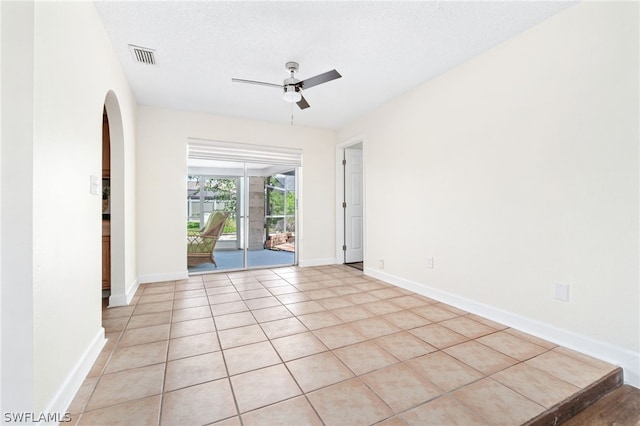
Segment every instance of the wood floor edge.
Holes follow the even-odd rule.
[[[640,389],[628,384],[624,384],[573,417],[563,424],[563,426],[582,426],[586,425],[595,426],[610,426],[614,425],[623,426],[636,426],[640,425]]]
[[[596,382],[553,407],[526,423],[525,426],[535,426],[560,425],[608,394],[623,385],[623,369],[617,368]]]

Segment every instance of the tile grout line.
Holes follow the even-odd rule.
[[[489,344],[477,339],[504,332],[519,340],[538,346],[536,342],[519,335],[509,333],[510,327],[500,328],[478,321],[467,312],[447,309],[448,305],[425,298],[416,297],[415,293],[409,292],[400,296],[388,297],[377,297],[379,295],[371,292],[378,291],[372,288],[366,289],[367,282],[377,283],[377,280],[366,280],[355,283],[346,280],[353,278],[358,279],[354,274],[346,274],[338,271],[333,274],[323,273],[320,269],[316,273],[307,275],[291,271],[292,268],[286,268],[281,275],[272,271],[273,275],[269,275],[270,279],[260,279],[258,274],[254,275],[240,274],[226,274],[226,279],[234,289],[234,293],[238,294],[246,310],[240,311],[249,313],[254,322],[265,336],[271,350],[275,352],[280,362],[273,365],[284,365],[287,374],[292,378],[301,394],[264,405],[248,411],[247,413],[287,401],[303,395],[315,414],[324,424],[324,421],[308,396],[309,394],[356,378],[386,406],[391,410],[392,415],[379,421],[383,421],[396,417],[403,421],[401,414],[425,404],[451,394],[458,390],[487,378],[496,383],[514,392],[537,406],[542,406],[544,412],[547,408],[494,377],[498,373],[520,365],[524,365],[527,361],[555,350],[560,347],[552,345],[543,347],[543,351],[527,358],[516,358]],[[480,371],[481,377],[449,391],[443,391],[440,395],[399,412],[395,412],[383,398],[362,378],[366,375],[394,365],[403,365],[407,367],[421,378],[431,382],[428,378],[414,368],[408,361],[440,352],[456,360],[474,371],[479,371],[461,359],[444,351],[447,349],[472,342],[476,342],[488,349],[496,352],[516,362],[487,374]],[[408,333],[428,345],[433,346],[427,341],[412,333],[410,331],[431,325],[437,325],[463,337],[466,340],[451,345],[440,347],[435,347],[435,351],[413,357],[405,360],[397,358],[380,344],[378,339],[402,333]],[[311,328],[300,319],[301,316],[317,313],[327,313],[335,316],[334,311],[341,308],[329,309],[319,301],[333,297],[338,298],[344,298],[353,304],[349,307],[358,307],[372,315],[369,319],[380,319],[394,326],[397,330],[380,336],[368,337],[362,334],[350,324],[360,321],[364,321],[369,318],[348,321],[336,316],[341,322],[337,324]],[[304,392],[298,381],[289,368],[287,362],[293,361],[310,357],[322,353],[330,353],[355,376],[329,384],[309,392]],[[374,344],[379,350],[393,358],[396,362],[358,375],[337,355],[336,350],[364,343]],[[194,290],[188,286],[193,283],[190,279],[185,282],[174,281],[173,295],[169,317],[169,337],[160,341],[167,341],[164,359],[164,367],[158,418],[158,423],[162,422],[162,412],[166,390],[166,384],[169,360],[168,358],[171,341],[180,337],[184,337],[206,333],[200,332],[183,336],[173,337],[173,325],[181,322],[200,319],[198,318],[189,318],[181,321],[173,322],[175,312],[180,310],[200,307],[196,306],[176,307],[176,292],[186,292],[180,300],[198,297],[199,296],[188,296],[196,293],[186,293]],[[297,334],[308,333],[323,344],[327,350],[298,357],[285,362],[282,354],[275,347],[272,341]],[[208,295],[207,287],[203,277],[199,275],[199,286],[195,291],[202,289],[209,308],[209,312],[216,338],[225,368],[227,382],[234,400],[238,420],[243,424],[239,406],[235,390],[231,382],[231,376],[220,337],[218,326],[214,318],[226,315],[232,315],[233,312],[218,315],[214,315],[214,308],[216,304],[212,304],[210,297],[214,297],[218,294]],[[97,376],[96,382],[91,392],[83,406],[83,411],[77,415],[79,423],[104,376],[106,370],[116,351],[127,347],[136,346],[135,344],[121,348],[119,346],[130,323],[138,306],[147,303],[139,303],[140,299],[144,294],[145,286],[139,295],[134,295],[136,308],[128,315],[125,323],[118,333],[116,340],[100,372]],[[332,327],[346,325],[350,327],[365,340],[333,348],[328,347],[316,335],[316,331]],[[279,318],[259,321],[256,312],[262,309],[269,309],[269,306],[252,308],[246,301],[261,299],[266,297],[273,298],[279,303],[271,307],[283,307],[293,316],[285,318]],[[302,325],[305,331],[294,332],[286,335],[272,338],[267,334],[264,324],[289,318],[293,318]],[[490,332],[470,337],[461,333],[450,327],[444,322],[464,318],[494,330]],[[290,306],[301,302],[285,303],[277,296],[299,293],[310,299],[308,302],[313,302],[320,306],[321,310],[313,312],[300,311],[297,315]],[[414,314],[429,322],[425,325],[410,327],[399,326],[383,317],[394,312],[405,312]],[[435,321],[431,320],[414,311],[418,307],[434,306],[448,311],[455,316]],[[325,297],[311,298],[308,294],[317,290],[357,285],[361,284],[356,293],[336,294]],[[297,291],[279,294],[271,290],[280,286],[265,286],[264,281],[283,280],[283,285],[292,285]],[[401,310],[386,313],[382,311],[376,313],[368,303],[388,302],[397,306]],[[412,297],[421,301],[424,305],[411,307],[398,305],[392,301],[403,297]],[[566,353],[558,351],[556,352],[574,361],[584,363],[598,370],[602,368],[596,363],[590,363]],[[360,300],[367,295],[377,298],[369,302],[354,303],[350,294],[362,294]],[[266,289],[265,296],[249,297],[250,293],[242,294],[244,292],[248,292]],[[484,417],[454,395],[455,400],[467,407],[478,416]],[[561,378],[532,366],[528,366],[534,369],[564,382]],[[261,367],[235,374],[235,376],[269,367]],[[254,343],[246,343],[241,345],[233,346],[225,350],[249,345]],[[98,408],[99,409],[111,407],[124,404],[131,401]],[[252,281],[258,284],[260,288],[253,289],[251,285]],[[183,389],[202,384],[197,383],[179,389]],[[386,285],[377,290],[395,287]],[[178,359],[183,359],[198,356],[197,354]],[[244,326],[235,326],[227,329],[231,330]],[[234,283],[232,278],[236,278],[238,282]],[[236,416],[232,416],[217,421],[228,419]],[[441,389],[436,384],[432,383],[436,388]],[[184,287],[176,287],[182,283]],[[576,386],[582,390],[582,386]],[[144,397],[133,400],[148,398]],[[149,343],[145,342],[137,345]]]
[[[240,416],[240,412],[235,390],[231,381],[231,377],[226,359],[220,338],[217,325],[215,320],[215,316],[213,311],[212,304],[209,303],[208,307],[209,306],[216,336],[217,341],[220,348],[221,356],[225,367],[226,375],[226,380],[228,385],[234,402],[236,414],[241,425],[243,425],[243,422]],[[215,421],[217,422],[225,419],[220,419]],[[210,301],[207,294],[208,303]],[[231,281],[228,276],[227,274],[227,278]],[[228,417],[233,418],[234,416]]]
[[[119,333],[115,343],[108,356],[102,368],[97,376],[96,382],[89,396],[86,401],[83,405],[82,412],[78,414],[78,419],[76,423],[77,425],[81,420],[82,416],[87,410],[89,404],[104,375],[105,370],[115,351],[119,342],[121,339],[125,329],[129,322],[133,313],[133,309],[131,315],[128,315],[127,320],[122,329]],[[109,343],[106,341],[105,345]],[[88,379],[86,376],[84,380]]]
[[[162,422],[162,415],[165,402],[165,394],[168,366],[169,360],[168,358],[170,345],[172,336],[173,320],[173,314],[175,307],[175,287],[178,282],[174,282],[173,290],[172,295],[172,307],[171,312],[169,316],[169,334],[167,340],[167,345],[165,357],[162,385],[161,386],[160,401],[158,409],[158,416],[157,425],[160,426]]]

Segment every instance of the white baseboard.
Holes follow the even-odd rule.
[[[139,275],[138,280],[140,284],[147,283],[160,282],[181,280],[184,279],[188,279],[188,271],[184,270],[186,271],[164,273],[152,274],[147,274]]]
[[[124,294],[118,294],[112,293],[109,298],[109,307],[128,306],[132,299],[140,284],[138,279],[134,279],[132,283],[128,287],[128,289],[126,289]]]
[[[100,327],[98,331],[72,370],[67,377],[46,409],[41,412],[46,413],[58,413],[62,415],[66,412],[86,377],[99,355],[106,342],[104,328]]]
[[[332,265],[336,264],[336,258],[320,258],[318,259],[304,260],[300,260],[299,262],[299,266],[302,267],[323,266],[328,265]]]
[[[516,329],[551,342],[605,361],[624,368],[624,382],[640,388],[640,353],[636,352],[595,339],[539,321],[481,303],[453,294],[371,268],[364,267],[364,274],[436,300]]]

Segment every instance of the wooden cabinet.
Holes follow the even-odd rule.
[[[110,290],[111,266],[110,258],[111,260],[110,249],[110,221],[104,220],[103,223],[102,246],[102,290]]]
[[[110,177],[110,139],[109,126],[108,119],[106,113],[103,116],[102,139],[102,175],[104,179]]]
[[[102,220],[102,290],[110,290],[111,272],[110,234],[110,220]],[[102,138],[102,178],[110,178],[110,142],[109,125],[106,111],[105,109],[103,115]]]

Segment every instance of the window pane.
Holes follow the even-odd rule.
[[[227,234],[224,239],[235,239],[237,228],[237,220],[238,198],[237,186],[238,180],[235,178],[207,178],[206,183],[207,195],[205,203],[205,209],[207,213],[219,211],[232,212],[225,224],[223,234]]]
[[[284,191],[275,188],[269,187],[267,188],[268,198],[268,215],[272,216],[284,214]]]
[[[201,188],[199,176],[188,176],[187,203],[188,218],[187,225],[187,230],[188,234],[198,234],[203,222],[201,222],[202,214],[202,210],[200,200],[200,190]]]

